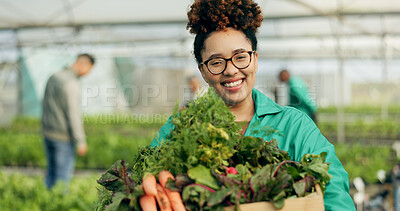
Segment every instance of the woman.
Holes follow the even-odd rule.
[[[244,121],[249,122],[247,128],[244,129],[245,136],[252,136],[261,137],[267,140],[276,139],[279,143],[279,148],[288,152],[292,159],[298,161],[305,153],[319,154],[327,151],[326,161],[331,163],[329,173],[333,176],[328,185],[325,193],[324,200],[326,210],[355,210],[354,204],[349,194],[349,184],[348,175],[336,155],[334,146],[327,141],[310,118],[304,113],[293,108],[280,106],[254,88],[255,76],[258,66],[257,40],[255,34],[262,21],[261,11],[257,4],[249,0],[196,0],[188,14],[190,32],[196,34],[194,45],[194,52],[198,67],[205,81],[211,86],[230,108],[231,112],[236,116],[236,121]],[[170,119],[160,130],[158,136],[152,141],[152,147],[163,141],[173,128]],[[283,136],[276,134],[263,134],[254,132],[265,126],[269,126],[281,132]]]

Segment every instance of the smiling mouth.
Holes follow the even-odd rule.
[[[242,79],[239,80],[234,82],[224,83],[220,83],[225,87],[235,87],[243,83],[244,80]]]

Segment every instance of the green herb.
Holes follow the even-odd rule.
[[[167,138],[167,140],[158,147],[152,149],[148,146],[140,150],[138,155],[134,158],[134,180],[139,182],[142,176],[144,171],[150,172],[157,175],[162,170],[168,170],[175,175],[185,173],[190,169],[199,165],[202,165],[208,168],[217,168],[223,165],[228,166],[228,161],[235,152],[234,148],[240,136],[240,126],[235,121],[235,117],[229,110],[229,109],[212,88],[205,95],[194,102],[189,103],[189,108],[173,115],[172,122],[175,127]]]
[[[132,176],[133,180],[137,183],[141,183],[142,177],[143,179],[144,172],[150,172],[150,169],[155,168],[158,164],[159,157],[160,153],[160,147],[155,147],[146,146],[139,148],[139,149],[138,153],[134,156],[133,161],[133,169],[132,167],[133,172]]]
[[[233,164],[242,164],[248,167],[253,171],[266,165],[267,164],[272,164],[280,162],[284,160],[290,160],[288,152],[278,149],[278,142],[274,139],[269,142],[267,142],[261,138],[251,137],[252,136],[247,136],[240,139],[237,147],[237,151],[234,155],[231,162]]]

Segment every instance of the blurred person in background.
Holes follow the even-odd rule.
[[[185,107],[188,107],[188,103],[195,99],[202,91],[202,84],[199,78],[195,76],[189,76],[187,80],[189,84],[190,88],[190,96],[186,99],[184,100],[185,104]]]
[[[201,84],[201,83],[198,77],[194,76],[192,76],[189,78],[189,82],[191,90],[193,96],[195,96],[198,91],[200,90]]]
[[[307,86],[303,79],[299,78],[300,77],[291,76],[289,72],[285,69],[280,72],[279,77],[280,80],[288,84],[289,92],[288,106],[294,107],[304,112],[317,124],[317,120],[316,113],[317,108],[315,104],[311,99],[309,96],[309,94]]]
[[[63,181],[67,186],[72,177],[75,166],[76,152],[81,156],[86,155],[87,151],[86,137],[84,131],[81,113],[81,89],[79,81],[80,77],[88,74],[94,66],[95,61],[94,57],[88,54],[80,54],[70,68],[57,72],[50,77],[47,83],[43,100],[42,123],[42,130],[46,152],[47,164],[47,172],[45,182],[48,189],[52,188],[58,181]]]

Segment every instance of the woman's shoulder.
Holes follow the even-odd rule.
[[[256,111],[259,116],[268,115],[275,115],[280,116],[282,115],[288,118],[304,118],[309,119],[307,115],[303,112],[293,107],[289,106],[283,106],[278,104],[271,99],[263,93],[257,89],[253,89],[253,98],[255,102]]]
[[[282,108],[281,115],[285,117],[284,118],[291,122],[301,122],[302,124],[307,123],[313,123],[313,120],[304,112],[296,108],[289,106],[281,106]]]
[[[286,115],[290,115],[298,117],[307,116],[307,114],[300,110],[291,106],[281,106],[282,108],[282,113],[283,111]]]

